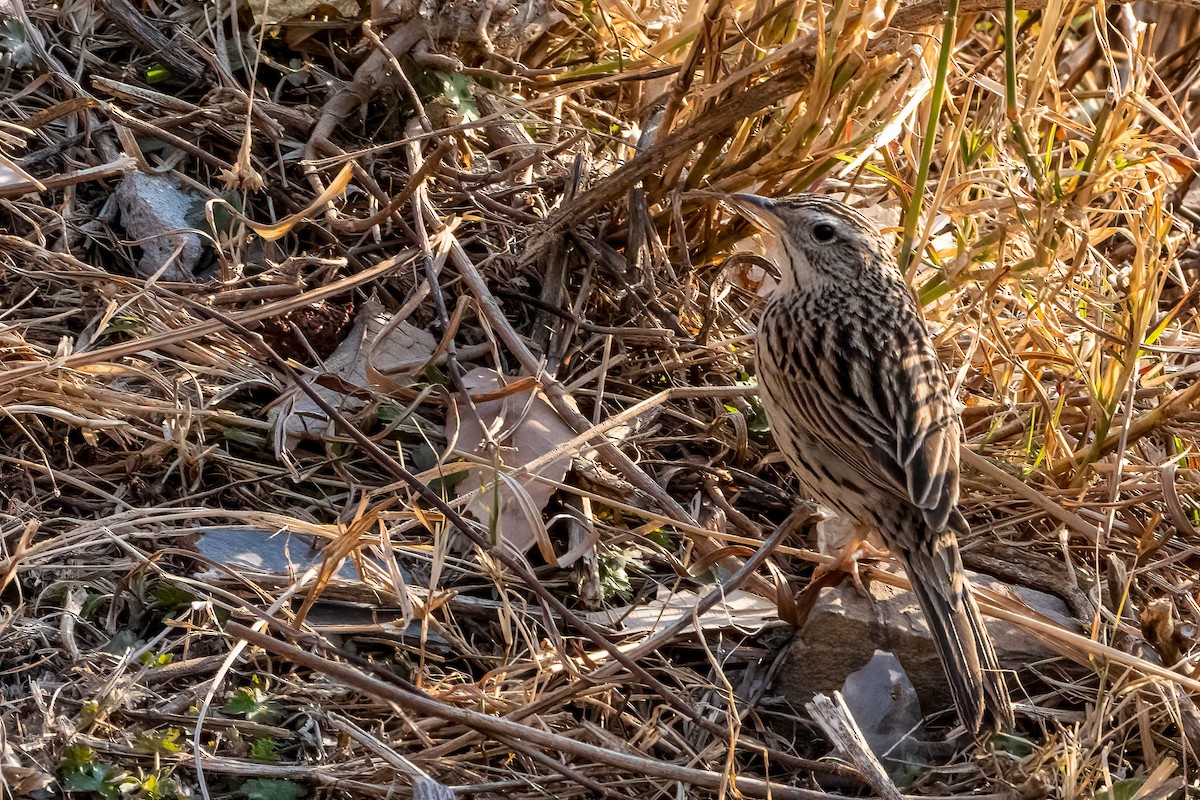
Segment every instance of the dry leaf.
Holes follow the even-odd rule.
[[[690,617],[701,598],[698,594],[688,591],[674,593],[664,587],[659,589],[654,601],[635,606],[619,607],[581,614],[585,619],[596,624],[617,628],[624,633],[648,633],[669,626],[681,617]],[[700,628],[707,630],[735,628],[749,634],[779,620],[777,606],[770,600],[743,590],[737,590],[729,594],[700,617]]]
[[[497,457],[501,465],[497,489],[497,472],[482,466],[474,468],[458,489],[464,494],[489,485],[467,505],[469,512],[479,521],[490,522],[494,519],[499,535],[522,554],[537,542],[547,562],[558,564],[540,514],[555,491],[554,487],[530,475],[512,477],[504,474],[527,464],[576,436],[532,383],[520,391],[502,392],[509,384],[496,371],[479,367],[463,377],[465,388],[473,395],[492,395],[496,398],[475,403],[478,416],[456,396],[457,430],[452,432],[453,421],[448,421],[447,439],[453,442],[457,434],[457,449],[489,458],[481,420],[500,445]],[[564,479],[571,460],[570,454],[564,454],[535,469],[532,473],[559,483]]]
[[[372,300],[364,303],[349,333],[325,363],[326,370],[311,381],[317,393],[334,407],[351,414],[361,408],[364,401],[352,395],[355,390],[375,386],[380,373],[394,376],[419,367],[428,361],[437,343],[430,333],[404,322],[392,324],[378,302]],[[282,398],[270,409],[269,416],[274,425],[276,456],[282,458],[303,438],[320,438],[330,426],[327,415],[308,395],[297,388]]]

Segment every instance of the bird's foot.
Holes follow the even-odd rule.
[[[841,573],[849,575],[860,597],[869,598],[869,593],[862,579],[859,563],[862,558],[879,559],[887,558],[890,554],[886,549],[882,549],[870,543],[865,536],[857,541],[844,547],[834,561],[819,565],[814,572],[813,578],[814,582],[830,574]]]

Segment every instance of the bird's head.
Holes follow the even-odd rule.
[[[860,213],[840,202],[823,196],[806,194],[777,199],[739,192],[725,198],[731,205],[757,225],[778,238],[780,246],[781,291],[812,288],[824,283],[856,283],[884,271],[896,272],[895,260],[890,247],[874,224]]]

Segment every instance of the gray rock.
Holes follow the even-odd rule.
[[[201,531],[192,544],[200,555],[215,564],[229,567],[241,573],[247,572],[258,575],[271,575],[289,579],[311,568],[319,568],[325,559],[322,549],[324,543],[309,535],[285,530],[250,527],[214,527]],[[344,559],[335,576],[346,581],[359,582],[361,578],[353,559]],[[211,569],[201,574],[202,578],[218,578],[229,574],[221,570]]]
[[[202,212],[204,202],[198,196],[186,193],[170,178],[133,171],[119,183],[115,193],[126,235],[143,249],[137,267],[139,277],[148,278],[162,270],[163,280],[180,282],[191,280],[203,252],[203,242],[198,232],[193,229],[192,212],[198,205]]]
[[[773,691],[789,700],[794,707],[801,708],[818,692],[829,693],[841,687],[851,674],[868,666],[878,649],[893,654],[909,677],[923,708],[929,712],[950,708],[952,701],[937,652],[913,593],[873,581],[868,588],[870,598],[861,597],[849,580],[821,591],[805,623],[786,652]],[[1014,624],[987,618],[987,626],[1003,668],[1018,670],[1037,660],[1055,657],[1057,653]],[[974,586],[1013,592],[1033,610],[1073,630],[1077,628],[1064,603],[1054,596],[1020,587],[1009,587],[987,576],[971,574]]]
[[[930,745],[912,736],[923,718],[920,702],[911,680],[894,654],[877,650],[865,666],[848,676],[841,691],[846,703],[867,744],[895,783],[902,785],[914,778],[931,756]]]
[[[986,624],[1002,666],[1007,669],[1019,669],[1039,660],[1056,657],[1058,653],[1026,630],[1015,624],[1000,620],[986,618]],[[1013,595],[1033,611],[1042,616],[1073,632],[1080,632],[1080,624],[1072,615],[1066,603],[1057,596],[1026,587],[1009,585],[991,576],[968,571],[973,587],[986,589],[999,594],[1007,593]]]
[[[842,693],[848,707],[870,748],[878,757],[883,758],[921,722],[923,715],[916,691],[904,668],[894,654],[877,650],[865,666],[849,675],[843,684]]]

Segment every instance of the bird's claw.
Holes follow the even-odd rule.
[[[834,561],[819,565],[814,572],[813,578],[814,582],[831,573],[843,573],[849,575],[859,595],[868,599],[870,595],[862,579],[859,563],[862,558],[876,559],[887,558],[890,554],[887,550],[878,548],[864,538],[857,542],[844,548]]]

